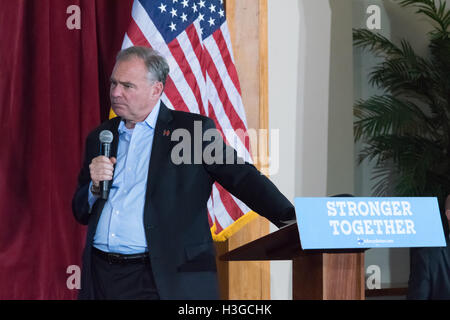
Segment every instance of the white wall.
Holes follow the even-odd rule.
[[[329,106],[331,9],[327,0],[283,0],[283,6],[280,1],[268,0],[269,70],[269,129],[280,129],[279,162],[279,172],[271,176],[272,180],[291,201],[297,196],[323,196],[327,194],[328,166],[328,128]],[[292,266],[290,262],[271,262],[271,299],[292,299]]]
[[[298,82],[297,92],[296,141],[295,155],[296,159],[295,184],[295,196],[326,196],[327,176],[328,130],[329,87],[330,57],[331,10],[327,0],[301,0],[299,6],[301,24],[298,61],[300,66],[297,70]]]
[[[293,201],[295,194],[295,173],[297,168],[295,155],[296,143],[296,129],[298,86],[299,53],[300,33],[304,28],[300,16],[298,0],[284,0],[284,6],[279,6],[279,0],[268,0],[268,43],[269,105],[269,129],[279,129],[279,171],[271,176],[271,179],[289,200]],[[292,299],[292,286],[291,282],[292,272],[292,263],[284,261],[273,261],[271,265],[271,299]],[[271,231],[277,230],[272,224]]]
[[[331,12],[331,32],[329,98],[328,144],[327,187],[326,195],[333,195],[347,193],[354,194],[354,157],[353,122],[353,70],[352,7],[352,1],[330,0]]]
[[[369,53],[353,49],[351,27],[365,27],[368,16],[366,12],[367,6],[375,4],[381,8],[381,34],[396,41],[404,37],[412,40],[413,46],[421,53],[426,53],[425,35],[428,25],[413,15],[412,10],[399,9],[391,0],[354,0],[350,1],[334,0],[283,0],[281,6],[279,0],[268,0],[269,31],[269,128],[279,130],[279,171],[270,178],[289,199],[306,196],[323,196],[341,193],[352,193],[358,196],[370,196],[372,192],[371,172],[373,165],[367,162],[357,167],[355,158],[360,146],[353,143],[353,104],[356,99],[365,98],[380,92],[368,84],[368,73],[378,60]],[[366,267],[373,264],[381,267],[381,283],[406,286],[409,273],[409,257],[407,249],[372,249],[366,252]],[[271,262],[271,299],[292,299],[291,277],[292,267],[290,262]]]

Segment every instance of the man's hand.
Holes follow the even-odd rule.
[[[104,156],[98,156],[92,160],[89,166],[91,179],[94,186],[98,187],[101,180],[102,181],[109,181],[113,179],[114,171],[114,166],[117,161],[115,157],[108,158]]]

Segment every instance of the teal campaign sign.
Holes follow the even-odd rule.
[[[388,247],[437,247],[446,245],[437,199],[429,197],[417,198],[386,198],[328,197],[326,198],[295,198],[295,205],[301,244],[303,249],[346,249]]]

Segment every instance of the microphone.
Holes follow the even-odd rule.
[[[100,145],[100,155],[102,155],[108,158],[109,159],[110,158],[110,154],[111,144],[113,140],[113,135],[111,131],[107,130],[102,130],[99,135]],[[107,200],[109,194],[110,186],[110,181],[100,181],[101,198]]]

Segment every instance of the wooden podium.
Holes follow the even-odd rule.
[[[293,260],[293,299],[324,300],[339,300],[343,299],[364,300],[365,296],[364,250],[359,249],[341,250],[303,250],[300,241],[297,224],[294,223],[268,235],[221,255],[219,259],[225,261],[250,261],[273,260]]]

